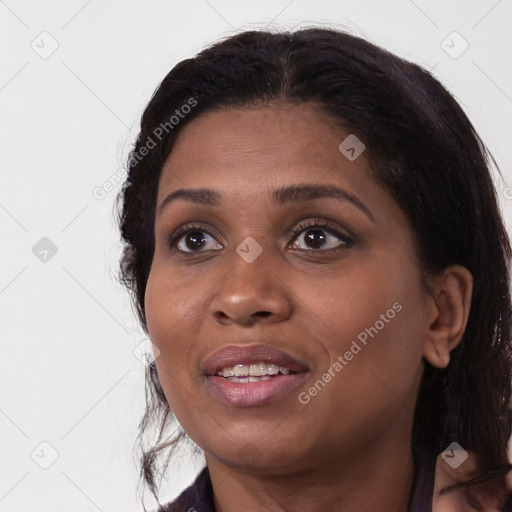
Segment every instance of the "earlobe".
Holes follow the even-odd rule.
[[[449,365],[451,351],[460,343],[467,325],[470,309],[473,286],[473,278],[469,270],[460,265],[451,265],[440,274],[431,280],[432,293],[428,295],[425,314],[425,322],[426,336],[423,346],[423,357],[432,365],[439,368],[444,368]]]

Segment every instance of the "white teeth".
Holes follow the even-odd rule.
[[[263,362],[246,365],[239,364],[232,367],[226,367],[218,371],[216,375],[224,377],[231,381],[240,382],[257,382],[249,378],[253,377],[257,378],[260,377],[268,377],[265,379],[257,379],[260,380],[268,380],[269,376],[273,376],[280,373],[285,375],[290,374],[290,369],[274,364],[268,364]],[[248,380],[244,380],[243,377],[249,377]],[[234,377],[234,381],[230,379]]]
[[[234,368],[234,375],[238,377],[243,376],[248,376],[249,374],[249,367],[246,365],[236,365]]]
[[[272,375],[276,375],[278,372],[279,374],[279,366],[272,364],[268,364],[267,367],[267,374]]]
[[[249,365],[249,375],[254,376],[262,376],[266,374],[267,370],[267,365],[264,363],[260,363],[256,364],[253,364]]]

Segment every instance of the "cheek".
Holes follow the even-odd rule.
[[[393,261],[384,268],[372,262],[358,262],[330,279],[323,279],[320,286],[312,289],[313,281],[305,284],[302,293],[298,291],[305,303],[306,309],[313,312],[317,322],[317,329],[321,334],[317,341],[328,347],[331,354],[333,350],[348,350],[353,340],[357,340],[362,347],[380,347],[384,350],[402,352],[406,347],[413,348],[409,342],[404,346],[405,340],[421,332],[423,316],[423,299],[421,295],[420,276],[416,268],[409,261],[389,260]],[[419,341],[414,347],[420,346]]]
[[[325,376],[333,384],[327,384],[328,392],[322,391],[320,402],[344,405],[352,411],[359,411],[363,416],[386,407],[390,410],[414,400],[421,368],[421,348],[424,336],[423,307],[419,275],[411,263],[397,261],[394,265],[387,265],[386,271],[376,266],[361,266],[348,273],[346,279],[333,280],[322,292],[316,295],[322,299],[310,300],[308,307],[312,308],[322,320],[317,341],[322,345],[329,358],[324,367],[317,369],[318,378],[330,370],[331,377]]]
[[[148,280],[145,293],[145,306],[148,328],[154,342],[165,337],[168,333],[169,329],[178,321],[183,312],[179,292],[173,285],[173,277],[167,274],[154,265],[151,270]],[[158,347],[162,349],[166,347]]]
[[[202,304],[200,294],[194,294],[192,290],[185,291],[169,273],[158,272],[158,268],[151,271],[147,284],[145,295],[145,308],[149,335],[152,342],[160,349],[160,354],[155,360],[161,383],[171,407],[179,391],[183,386],[187,387],[187,381],[195,370],[192,366],[191,352],[193,348],[193,340],[197,339],[198,322],[197,318],[201,313]]]
[[[191,369],[189,365],[191,360],[190,354],[191,345],[183,334],[187,329],[185,325],[187,321],[187,306],[191,306],[188,296],[181,293],[175,285],[175,281],[168,275],[162,277],[162,273],[156,272],[152,269],[147,285],[145,296],[145,305],[148,330],[151,341],[161,350],[155,361],[160,382],[167,401],[173,414],[181,424],[187,425],[190,421],[190,417],[195,414],[195,402],[187,390],[191,389],[190,381]],[[189,311],[195,311],[192,306]]]
[[[149,276],[145,293],[145,306],[148,328],[151,339],[162,351],[178,350],[178,356],[180,351],[186,349],[194,338],[199,321],[204,312],[205,302],[204,292],[200,285],[196,284],[198,280],[184,279],[163,265],[153,265]]]
[[[167,282],[159,278],[157,274],[152,269],[147,284],[145,294],[145,308],[147,324],[149,335],[152,341],[159,349],[161,353],[169,349],[166,340],[169,336],[169,330],[173,324],[177,321],[175,305],[176,307],[176,302],[172,295],[169,291]]]

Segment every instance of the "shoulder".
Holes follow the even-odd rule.
[[[159,508],[156,512],[214,512],[212,488],[208,470],[206,466],[198,475],[193,483],[188,487],[173,501]]]

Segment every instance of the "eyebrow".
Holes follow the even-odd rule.
[[[330,185],[300,184],[296,185],[278,188],[273,191],[272,200],[275,205],[285,205],[291,203],[297,203],[310,201],[323,198],[334,198],[342,201],[351,203],[364,213],[373,221],[374,217],[369,208],[355,196],[346,190]],[[178,189],[167,196],[160,205],[158,212],[161,214],[164,209],[172,203],[179,200],[211,207],[220,207],[222,203],[221,195],[212,189],[202,188],[196,189]]]

